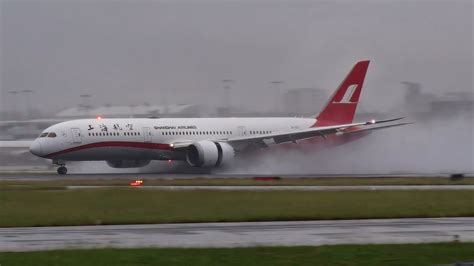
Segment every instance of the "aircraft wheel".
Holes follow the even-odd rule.
[[[67,172],[67,168],[63,166],[62,166],[57,169],[57,173],[60,175],[65,175]]]

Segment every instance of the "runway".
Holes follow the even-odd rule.
[[[184,174],[176,173],[165,174],[161,173],[157,174],[149,173],[119,173],[97,174],[75,174],[59,175],[51,171],[33,171],[29,172],[13,171],[6,172],[0,172],[0,180],[3,181],[13,180],[24,181],[39,181],[62,180],[96,180],[100,179],[105,180],[118,179],[131,180],[140,178],[143,179],[179,179],[202,178],[242,178],[265,177],[270,176],[268,175],[231,174],[233,173],[226,174],[222,173],[213,174],[207,173],[182,173]],[[371,178],[398,177],[420,177],[425,178],[440,177],[449,178],[450,174],[441,173],[439,174],[373,174],[360,175],[338,174],[317,174],[295,175],[270,175],[285,178],[316,178],[339,177],[343,177],[358,178],[356,177]],[[465,178],[474,177],[474,173],[464,173]]]
[[[382,191],[393,190],[474,190],[474,185],[361,185],[347,186],[343,185],[331,186],[324,186],[316,185],[300,186],[268,185],[252,186],[248,185],[232,186],[222,186],[214,185],[210,186],[194,185],[189,186],[183,185],[176,186],[170,185],[165,186],[146,186],[134,187],[134,189],[145,189],[168,190],[229,190],[236,191],[234,190],[257,191],[275,191],[290,190],[313,191],[359,191],[364,190],[377,191],[384,190]],[[66,188],[71,190],[78,189],[123,188],[128,188],[131,186],[66,186]]]
[[[21,251],[44,250],[72,248],[92,248],[105,247],[128,248],[151,247],[232,247],[255,246],[275,246],[324,245],[345,244],[414,243],[456,241],[469,242],[474,240],[474,218],[411,218],[409,219],[347,220],[327,221],[275,222],[221,223],[201,223],[179,224],[145,225],[78,226],[66,227],[0,228],[0,251]]]

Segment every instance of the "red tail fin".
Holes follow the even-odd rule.
[[[366,61],[361,61],[355,64],[353,68],[330,99],[326,106],[317,117],[317,120],[314,126],[325,126],[352,123],[361,92],[368,66],[370,61]]]

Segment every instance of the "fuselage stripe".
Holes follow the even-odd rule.
[[[105,142],[99,142],[82,145],[51,153],[44,157],[53,157],[67,153],[83,150],[95,148],[110,147],[117,147],[140,148],[144,149],[167,150],[174,150],[169,144],[155,143],[130,142],[118,141],[107,141]]]

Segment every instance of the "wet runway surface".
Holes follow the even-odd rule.
[[[137,173],[91,174],[75,174],[59,175],[54,172],[49,171],[27,172],[0,172],[0,180],[32,180],[37,181],[46,180],[96,180],[100,179],[104,180],[119,179],[124,179],[131,180],[140,178],[143,179],[179,179],[202,178],[242,178],[265,177],[298,178],[311,178],[334,177],[364,177],[368,178],[387,177],[444,177],[448,178],[450,174],[418,174],[370,175],[358,175],[336,174],[319,174],[297,175],[259,175],[237,174],[213,174],[205,173],[185,174],[173,173],[169,174]],[[474,174],[465,174],[465,177],[474,177]]]
[[[317,185],[299,186],[297,185],[293,186],[277,185],[279,186],[269,185],[251,186],[247,185],[233,186],[221,186],[217,185],[207,186],[200,185],[190,186],[181,185],[177,186],[168,185],[166,186],[146,186],[134,187],[134,189],[146,189],[169,190],[236,190],[265,191],[270,190],[274,191],[289,190],[316,191],[341,191],[368,190],[372,191],[381,190],[385,191],[390,190],[474,190],[474,185],[361,185],[347,186],[343,185],[331,186],[321,186]],[[127,188],[131,186],[66,186],[67,189],[81,189],[120,188],[118,187]]]
[[[21,251],[75,248],[120,247],[124,248],[153,247],[228,247],[251,246],[282,246],[351,244],[382,243],[414,243],[456,241],[474,241],[474,218],[412,218],[406,219],[348,220],[326,221],[266,222],[231,223],[202,223],[180,224],[144,225],[79,226],[58,227],[0,228],[0,251]]]

